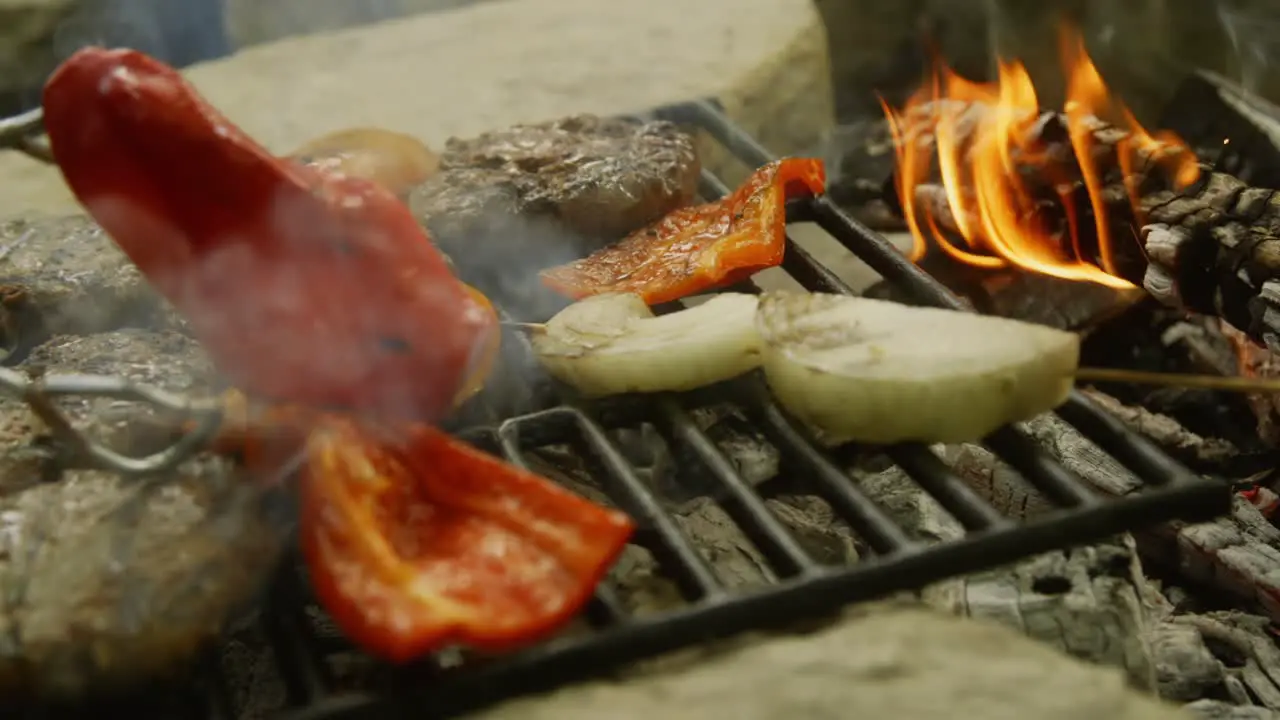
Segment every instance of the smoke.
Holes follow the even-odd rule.
[[[139,50],[176,67],[184,67],[196,62],[224,56],[232,52],[225,21],[223,0],[90,0],[81,3],[79,8],[56,29],[53,38],[54,56],[60,62],[85,46],[121,47]]]
[[[1216,4],[1216,13],[1236,58],[1239,82],[1250,92],[1262,92],[1264,80],[1273,57],[1280,51],[1280,13],[1264,10],[1261,3],[1222,0]]]

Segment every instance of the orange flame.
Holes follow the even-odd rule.
[[[1172,132],[1147,133],[1124,106],[1111,98],[1078,33],[1067,29],[1062,36],[1062,56],[1067,75],[1067,99],[1062,115],[1094,218],[1093,228],[1082,228],[1071,195],[1080,177],[1072,177],[1069,164],[1040,139],[1034,125],[1040,121],[1041,109],[1028,72],[1020,62],[1000,60],[995,83],[976,83],[959,76],[940,62],[931,82],[913,95],[901,111],[882,104],[895,142],[898,196],[913,240],[911,259],[918,262],[931,244],[959,262],[983,268],[1017,267],[1070,280],[1093,282],[1118,288],[1133,287],[1119,275],[1102,170],[1098,165],[1096,132],[1105,128],[1103,117],[1122,133],[1113,145],[1135,222],[1142,223],[1137,182],[1143,163],[1157,162],[1179,188],[1193,183],[1199,177],[1199,164],[1187,146]],[[1044,199],[1036,197],[1025,180],[1028,170],[1039,174],[1037,186],[1054,188],[1070,240],[1042,220]],[[1080,236],[1096,239],[1096,252],[1085,247]]]

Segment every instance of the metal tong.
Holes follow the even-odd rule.
[[[27,376],[16,370],[0,367],[0,391],[25,402],[48,429],[60,454],[67,465],[79,468],[105,470],[131,476],[156,474],[171,470],[203,449],[214,439],[222,426],[224,404],[217,400],[198,401],[153,387],[134,383],[122,378],[80,374]],[[74,427],[63,411],[58,408],[54,398],[72,396],[91,396],[146,403],[158,409],[194,420],[195,426],[166,448],[142,457],[133,457],[116,452],[90,438]]]
[[[47,427],[68,466],[109,471],[132,476],[156,474],[171,470],[203,449],[216,435],[222,425],[223,407],[218,401],[197,401],[153,387],[133,383],[124,379],[105,376],[72,374],[67,375],[29,376],[9,368],[0,367],[0,391],[25,402]],[[160,410],[184,415],[196,421],[195,427],[165,449],[143,457],[132,457],[113,451],[77,430],[53,400],[70,395],[104,397],[112,399],[147,403]],[[43,111],[38,108],[0,120],[0,148],[19,151],[39,161],[52,164],[54,160],[47,139],[43,135]]]

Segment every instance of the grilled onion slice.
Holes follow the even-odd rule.
[[[1024,420],[1059,406],[1068,395],[1078,363],[1079,341],[1077,335],[1028,323],[949,310],[911,307],[889,302],[833,295],[775,292],[761,296],[757,317],[763,369],[774,395],[789,412],[816,430],[825,443],[854,441],[881,444],[903,441],[960,442],[977,440],[1006,423]]]
[[[752,370],[759,365],[758,337],[755,326],[757,298],[749,294],[726,293],[717,295],[699,306],[656,317],[638,294],[604,294],[581,300],[555,315],[531,341],[543,366],[551,375],[591,397],[640,392],[685,391],[722,381]]]

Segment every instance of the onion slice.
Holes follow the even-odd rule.
[[[1018,321],[949,310],[905,306],[896,303],[837,295],[776,292],[761,296],[757,317],[763,369],[773,394],[791,414],[811,426],[825,443],[961,442],[978,440],[1005,423],[1025,420],[1058,406],[1067,398],[1079,360],[1079,338],[1074,334]]]
[[[585,396],[594,397],[639,392],[685,391],[723,381],[755,369],[759,364],[759,341],[755,326],[757,298],[748,294],[722,293],[695,307],[656,317],[638,294],[604,294],[581,300],[557,314],[532,339],[533,347],[545,369],[556,378],[572,386]]]

